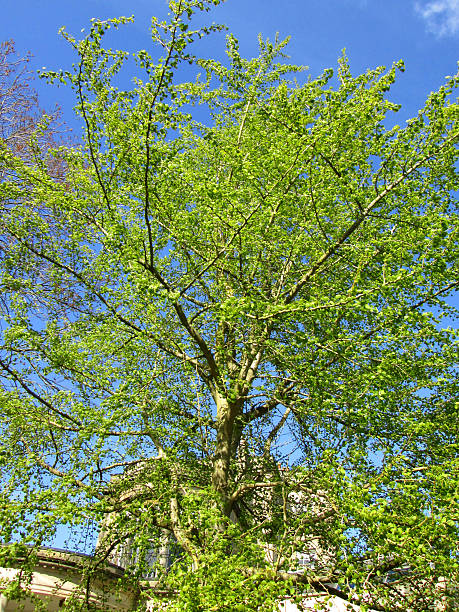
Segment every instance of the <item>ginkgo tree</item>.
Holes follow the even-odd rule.
[[[57,180],[41,156],[33,164],[2,145],[0,194],[2,241],[1,438],[3,563],[51,540],[59,525],[78,526],[89,520],[104,526],[91,570],[129,541],[136,551],[125,579],[142,580],[153,548],[168,538],[179,552],[167,572],[158,571],[150,599],[160,590],[172,610],[274,610],[285,597],[299,602],[324,594],[368,608],[388,611],[454,609],[458,582],[458,525],[457,336],[453,298],[459,284],[457,210],[458,75],[449,78],[413,119],[398,127],[390,117],[399,107],[387,95],[403,63],[353,76],[344,55],[335,76],[331,69],[314,79],[284,59],[285,42],[260,40],[259,57],[243,59],[235,37],[227,36],[227,61],[195,57],[198,40],[220,26],[192,30],[192,13],[209,10],[218,0],[171,0],[169,22],[152,21],[152,49],[132,55],[102,47],[106,30],[129,26],[130,17],[94,22],[82,41],[62,32],[77,54],[74,69],[43,75],[73,88],[84,138],[79,146],[46,151],[49,159],[65,157],[65,180]],[[136,74],[131,90],[122,89],[129,68]]]

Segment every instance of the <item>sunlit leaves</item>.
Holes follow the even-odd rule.
[[[162,580],[180,609],[267,609],[284,596],[298,597],[339,584],[343,596],[389,610],[430,609],[441,577],[456,579],[457,498],[457,333],[448,326],[457,313],[449,300],[457,289],[457,110],[454,76],[405,127],[387,128],[389,114],[399,109],[386,95],[402,65],[375,69],[354,77],[344,55],[339,61],[336,78],[330,68],[314,80],[283,60],[286,41],[260,41],[259,57],[243,59],[235,36],[227,37],[227,60],[193,58],[188,45],[218,27],[193,30],[188,22],[194,10],[208,10],[210,2],[171,3],[170,21],[152,20],[152,35],[158,54],[142,49],[135,56],[135,82],[128,92],[120,86],[122,72],[132,67],[127,53],[102,47],[106,29],[130,23],[130,17],[94,23],[82,42],[65,35],[79,55],[73,72],[47,74],[51,80],[66,79],[74,88],[85,135],[82,146],[59,152],[65,160],[65,177],[58,182],[44,163],[31,164],[3,150],[1,165],[11,174],[1,183],[4,299],[1,355],[5,405],[3,461],[7,494],[16,500],[4,522],[14,517],[31,535],[40,521],[36,542],[60,523],[77,524],[111,515],[111,538],[135,538],[141,564],[128,570],[133,577],[141,574],[149,541],[173,534],[184,556]],[[191,61],[193,68],[187,83],[178,70]],[[403,593],[389,586],[396,580],[403,584]],[[299,554],[308,558],[298,574]]]

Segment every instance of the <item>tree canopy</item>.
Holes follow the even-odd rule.
[[[106,30],[129,25],[131,17],[94,22],[82,41],[62,32],[78,56],[72,71],[49,72],[45,76],[73,87],[84,134],[80,146],[49,148],[27,160],[0,140],[1,274],[2,299],[0,360],[2,429],[0,460],[2,466],[0,514],[3,559],[14,558],[22,543],[34,547],[50,541],[59,525],[108,524],[95,558],[99,564],[130,538],[139,553],[126,578],[142,577],[152,542],[170,534],[180,552],[168,573],[159,574],[158,585],[178,610],[273,610],[280,599],[322,592],[381,611],[431,610],[436,601],[453,608],[458,580],[458,519],[457,330],[451,326],[457,314],[452,299],[459,283],[457,207],[458,75],[449,78],[413,119],[398,127],[391,116],[399,108],[388,95],[402,63],[353,76],[344,54],[335,73],[329,69],[315,79],[284,59],[285,41],[260,39],[259,57],[243,59],[235,36],[227,36],[227,61],[195,57],[196,42],[220,26],[192,30],[192,15],[219,1],[171,0],[169,22],[152,21],[152,49],[132,55],[102,47]],[[123,88],[125,71],[135,66],[132,89]],[[51,161],[64,159],[65,174],[57,177]]]

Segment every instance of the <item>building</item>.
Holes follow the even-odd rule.
[[[139,594],[136,589],[131,589],[124,587],[120,589],[118,585],[119,578],[123,576],[124,572],[122,568],[110,563],[105,564],[93,574],[87,588],[85,583],[87,570],[93,560],[91,556],[50,548],[40,548],[37,552],[32,566],[30,576],[23,576],[23,584],[28,586],[24,591],[24,599],[17,601],[10,601],[0,592],[0,612],[12,612],[18,609],[19,602],[23,607],[23,612],[34,612],[38,606],[38,602],[42,602],[50,612],[58,611],[66,600],[73,598],[86,599],[89,608],[107,611],[123,611],[132,610],[138,600]],[[9,582],[18,580],[22,571],[19,567],[24,559],[19,558],[17,565],[7,568],[0,568],[0,589]]]
[[[104,611],[127,611],[135,609],[143,601],[147,610],[167,610],[170,593],[158,590],[158,578],[180,559],[180,550],[177,544],[167,532],[159,530],[156,538],[145,542],[143,550],[139,551],[134,537],[121,535],[115,514],[111,512],[102,524],[97,543],[95,556],[49,548],[40,548],[34,556],[29,575],[24,575],[20,567],[25,559],[26,551],[8,568],[0,568],[0,612],[12,612],[19,609],[17,601],[8,600],[2,592],[6,584],[20,580],[24,596],[22,602],[24,612],[31,612],[36,609],[37,601],[43,603],[49,612],[59,611],[70,598],[86,602],[88,609]],[[325,567],[333,562],[333,551],[325,550],[317,536],[305,534],[301,553],[296,553],[294,573],[301,574],[303,567],[319,566]],[[325,589],[303,599],[302,610],[313,610],[322,604],[328,612],[358,612],[359,606],[349,602],[336,595],[328,595]],[[305,501],[300,494],[292,493],[290,504],[300,507],[306,503],[319,517],[327,507],[326,493],[316,492]],[[127,586],[125,581],[121,581],[126,571],[135,566],[140,554],[143,555],[145,569],[141,580]],[[119,476],[114,480],[123,485],[121,501],[127,502],[141,492],[138,484],[125,486],[129,476],[121,481]],[[278,612],[300,612],[297,606],[287,599],[278,603]],[[274,543],[265,547],[266,558],[275,563],[279,553]],[[439,599],[435,612],[446,610],[442,603],[443,583],[439,588]],[[269,512],[270,501],[264,497],[261,502],[263,512]],[[153,590],[157,596],[154,602],[147,599],[146,593]],[[232,519],[237,522],[237,515]]]

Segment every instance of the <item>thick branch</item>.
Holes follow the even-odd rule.
[[[28,394],[38,401],[44,406],[54,413],[65,419],[66,419],[77,425],[81,428],[82,423],[74,417],[63,412],[56,408],[47,400],[38,394],[26,384],[20,376],[13,370],[0,358],[0,365]]]
[[[430,154],[425,156],[405,171],[394,181],[375,197],[362,212],[362,213],[338,239],[319,259],[285,296],[285,303],[289,303],[294,300],[304,285],[320,270],[324,263],[338,251],[351,235],[353,235],[366,219],[374,208],[383,201],[385,197],[394,191],[397,186],[426,162],[434,156]],[[456,138],[458,134],[454,134],[439,147],[440,150]]]

